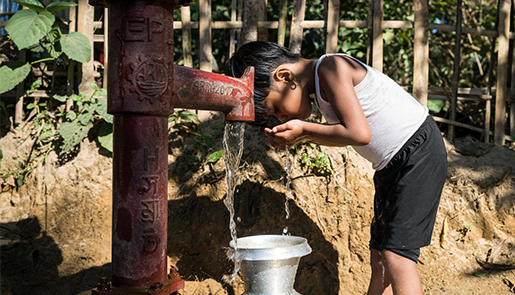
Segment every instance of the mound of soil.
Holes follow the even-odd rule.
[[[241,178],[235,194],[235,207],[238,237],[260,234],[282,234],[286,227],[290,235],[306,237],[313,252],[300,260],[294,289],[303,294],[365,294],[370,274],[368,242],[374,191],[371,165],[349,148],[335,148],[303,146],[298,150],[291,176],[294,196],[287,193],[285,167],[286,152],[272,149],[258,128],[247,125],[244,150],[240,167]],[[75,158],[64,163],[53,153],[31,173],[23,186],[17,188],[12,177],[1,180],[0,207],[1,241],[1,294],[89,294],[103,276],[110,277],[112,160],[100,154],[95,143],[84,142]],[[509,266],[515,259],[515,179],[511,170],[515,163],[515,149],[478,142],[470,137],[447,144],[449,168],[431,245],[423,249],[418,266],[426,294],[510,294],[509,280],[515,282],[515,270],[495,270],[481,267],[476,259],[499,265]],[[176,134],[170,137],[169,166],[169,214],[168,253],[170,265],[177,267],[186,284],[179,294],[242,294],[244,290],[241,276],[229,284],[222,281],[223,275],[231,273],[233,266],[226,254],[230,239],[228,211],[223,203],[226,186],[223,160],[213,165],[192,165],[186,157],[199,147],[187,134]],[[32,142],[23,131],[12,131],[0,139],[4,159],[22,157],[30,150]],[[325,175],[300,164],[302,159],[315,159],[327,154],[332,173]],[[206,126],[220,132],[223,121],[216,115]],[[212,151],[222,150],[221,131],[211,145]],[[16,163],[3,160],[1,170],[15,170]],[[292,198],[288,203],[291,217],[286,218],[285,208],[286,198]]]

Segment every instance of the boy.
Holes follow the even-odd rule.
[[[422,294],[422,287],[416,266],[421,247],[429,245],[447,169],[447,155],[439,129],[426,108],[420,104],[396,83],[380,72],[345,54],[327,54],[316,60],[305,59],[281,46],[270,42],[257,41],[245,44],[228,60],[226,74],[240,78],[247,66],[255,67],[255,103],[256,117],[276,116],[283,124],[264,130],[271,144],[277,148],[283,149],[303,141],[328,146],[351,146],[361,155],[371,162],[376,171],[374,175],[375,194],[374,199],[374,218],[371,225],[371,239],[370,243],[372,276],[367,294]],[[315,94],[315,101],[328,124],[321,124],[304,121],[312,114],[310,94]]]

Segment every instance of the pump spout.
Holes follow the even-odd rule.
[[[254,86],[254,67],[248,67],[240,79],[191,68],[176,65],[174,66],[175,74],[174,78],[175,84],[174,99],[173,103],[175,108],[181,108],[203,110],[220,111],[224,113],[226,121],[254,121],[255,117],[254,110],[253,92]]]

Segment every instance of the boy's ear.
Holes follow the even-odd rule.
[[[294,76],[292,71],[291,70],[287,68],[283,68],[279,67],[280,68],[277,68],[274,74],[274,77],[275,81],[279,82],[283,82],[290,83],[294,80]]]

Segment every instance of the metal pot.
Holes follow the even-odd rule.
[[[300,295],[293,287],[299,261],[301,257],[311,253],[311,249],[305,238],[293,236],[275,235],[257,235],[237,239],[237,248],[234,244],[234,240],[230,242],[230,246],[234,249],[236,248],[235,259],[241,262],[241,269],[242,275],[245,285],[245,295]]]

